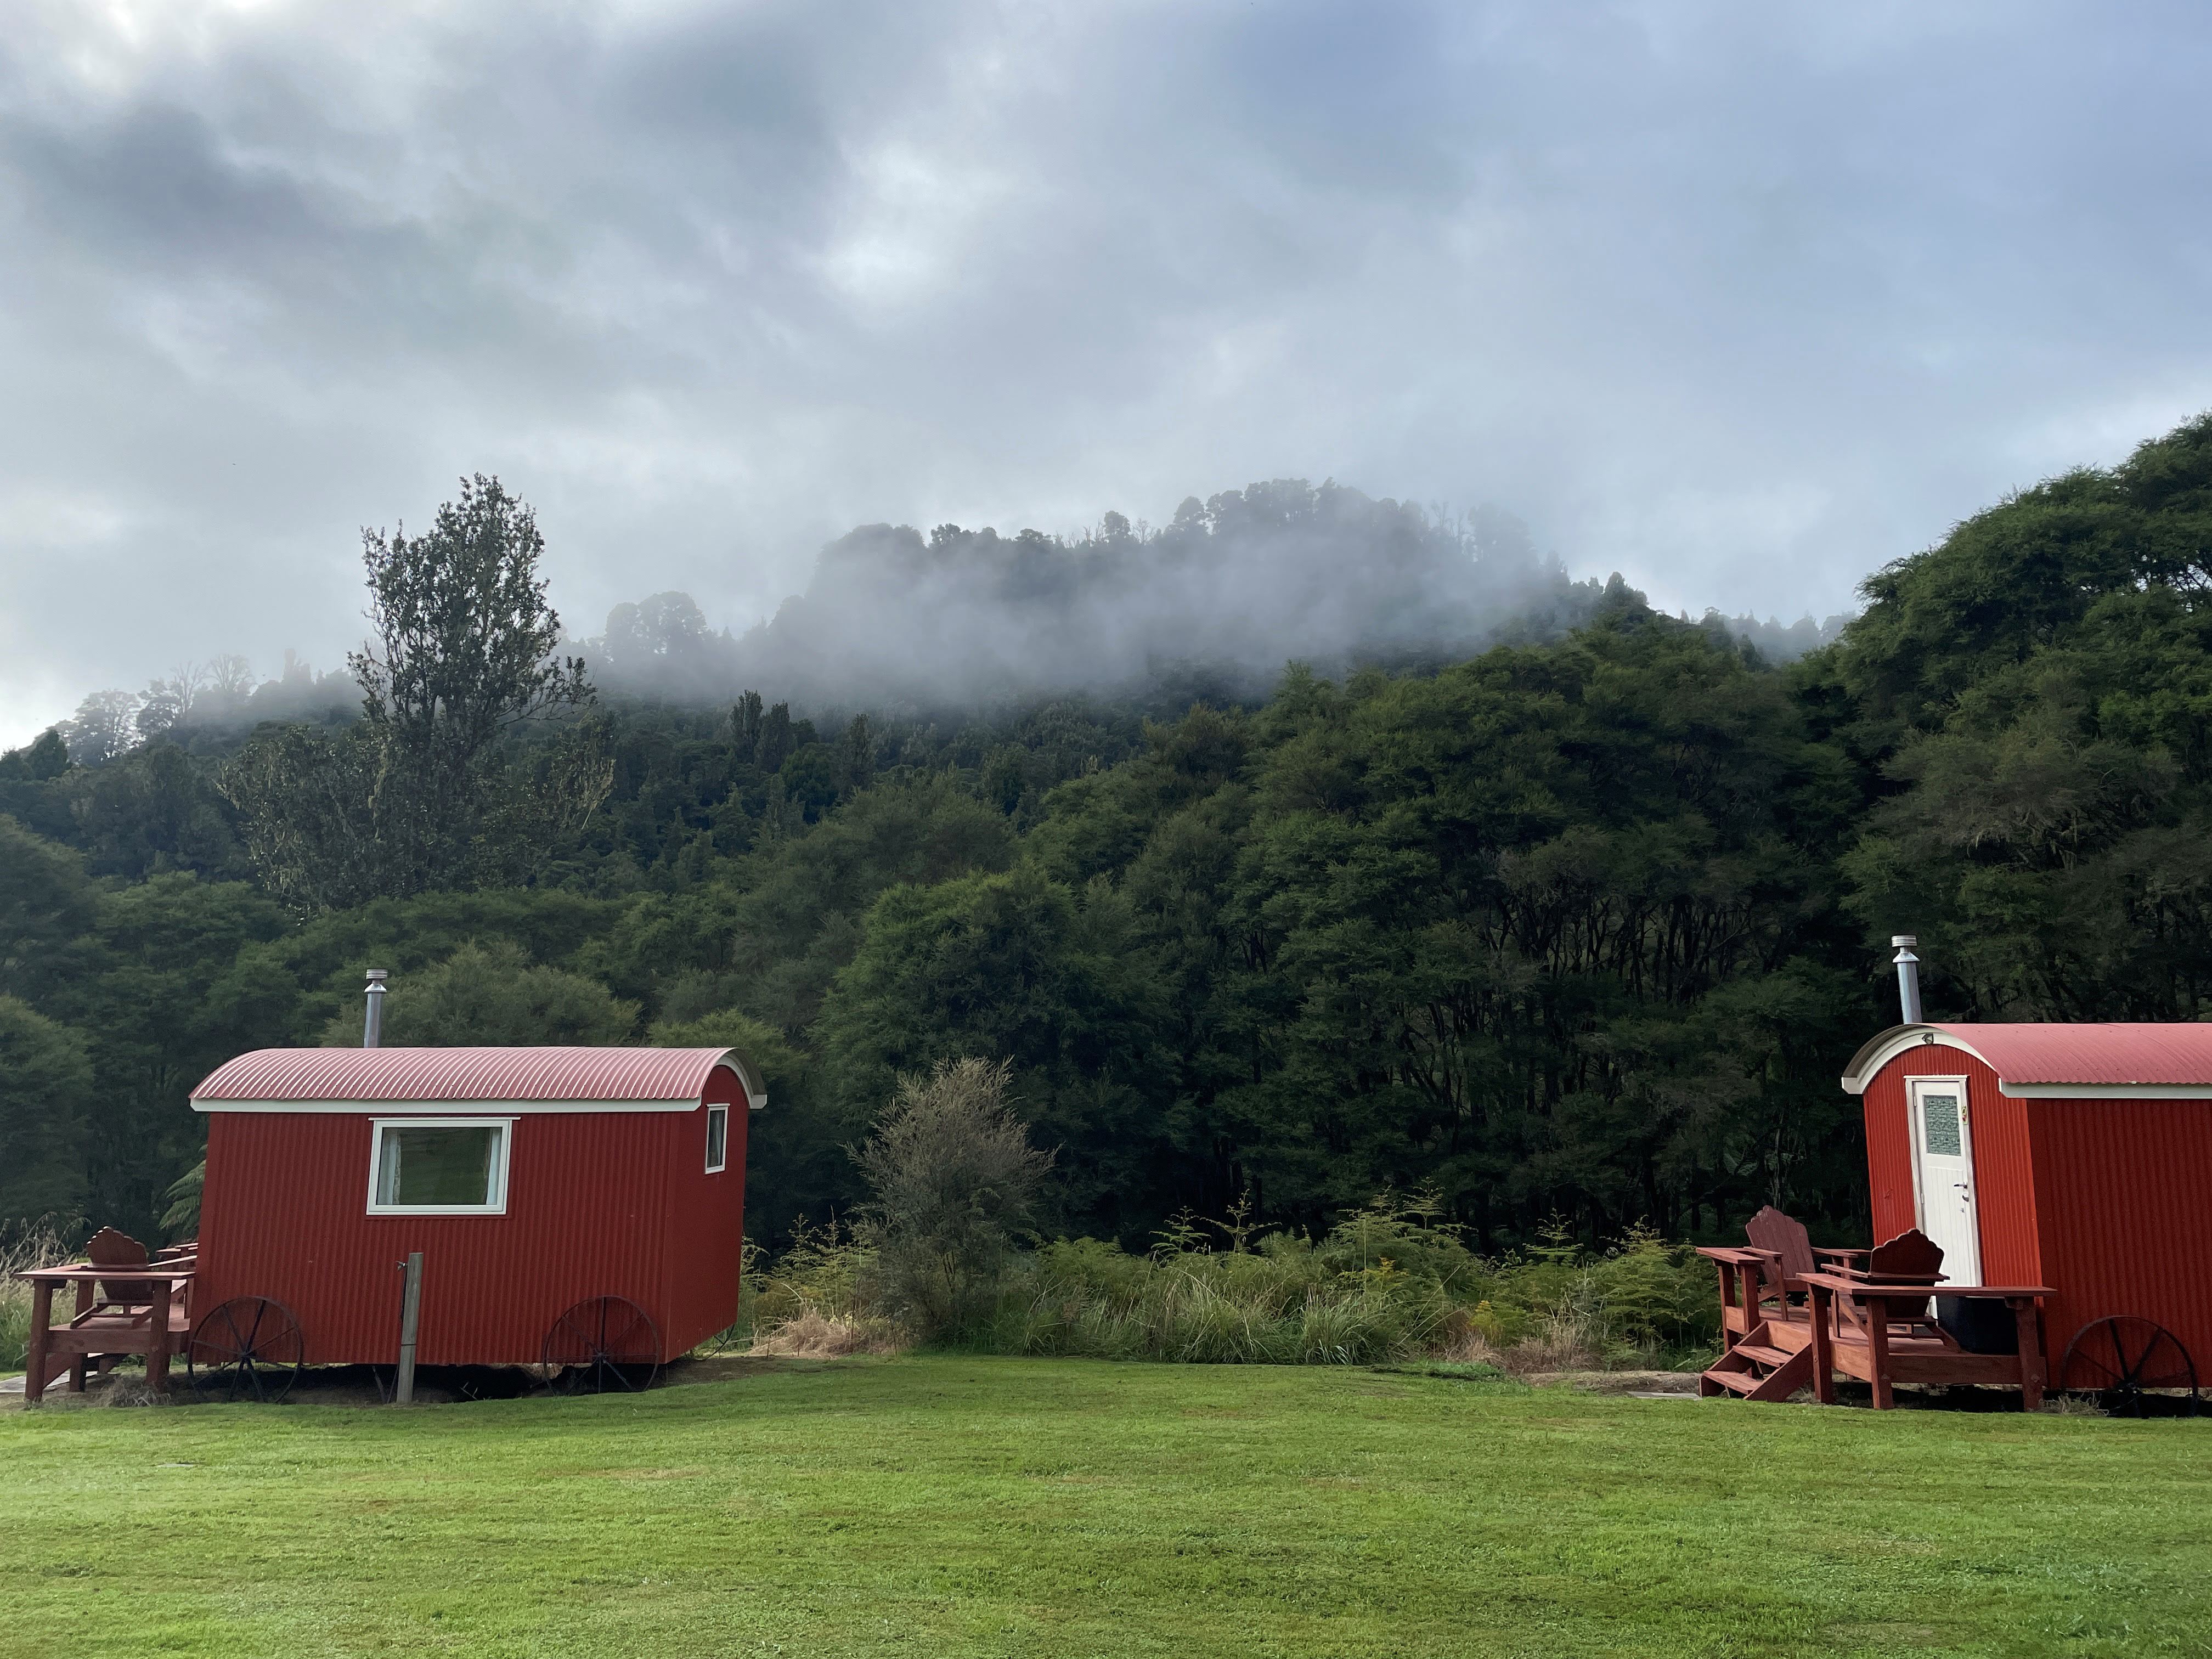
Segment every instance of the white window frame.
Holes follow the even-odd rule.
[[[708,1160],[705,1165],[705,1172],[711,1175],[726,1170],[731,1109],[727,1104],[710,1103],[707,1107],[707,1128],[706,1141]],[[714,1121],[718,1113],[722,1120],[721,1158],[719,1162],[711,1160],[714,1143]]]
[[[507,1212],[507,1177],[516,1118],[483,1115],[430,1117],[414,1115],[373,1118],[368,1174],[367,1213],[373,1216],[497,1216]],[[382,1150],[386,1128],[486,1128],[498,1129],[490,1174],[491,1201],[485,1204],[460,1206],[381,1204],[378,1200]]]

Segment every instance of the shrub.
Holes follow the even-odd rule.
[[[1006,1101],[1011,1067],[970,1059],[940,1062],[926,1079],[902,1076],[894,1101],[872,1136],[854,1155],[875,1197],[871,1208],[879,1297],[884,1310],[929,1334],[966,1330],[990,1316],[1012,1259],[1013,1235],[1029,1222],[1053,1156],[1029,1146],[1026,1128]]]

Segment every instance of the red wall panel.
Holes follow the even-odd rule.
[[[660,1326],[670,1357],[699,1340],[684,1337],[715,1308],[735,1309],[742,1214],[742,1104],[733,1106],[730,1175],[718,1186],[702,1178],[704,1112],[524,1113],[514,1124],[504,1216],[369,1216],[366,1211],[372,1121],[370,1114],[211,1112],[195,1318],[233,1295],[262,1295],[284,1302],[302,1322],[310,1363],[392,1363],[396,1358],[404,1258],[412,1250],[425,1254],[418,1358],[424,1364],[535,1364],[549,1326],[568,1305],[596,1295],[623,1295],[641,1304]],[[710,1087],[744,1098],[733,1076],[719,1069]]]
[[[704,1111],[684,1119],[672,1155],[665,1229],[665,1317],[657,1312],[671,1355],[685,1352],[736,1322],[744,1228],[744,1193],[749,1110],[742,1086],[732,1073],[717,1069],[704,1094],[705,1103],[730,1107],[725,1170],[716,1174],[705,1173],[706,1125]]]
[[[2046,1313],[2055,1360],[2082,1323],[2113,1314],[2134,1314],[2163,1324],[2189,1349],[2202,1376],[2212,1372],[2212,1235],[2207,1229],[2212,1206],[2212,1100],[2105,1099],[2028,1101],[2045,1249],[2043,1281],[2057,1291]]]

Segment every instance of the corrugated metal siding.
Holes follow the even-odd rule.
[[[238,1056],[214,1072],[191,1094],[194,1102],[253,1101],[470,1102],[474,1101],[579,1102],[646,1100],[696,1101],[726,1050],[709,1048],[454,1048],[264,1049]]]
[[[514,1124],[505,1216],[390,1217],[365,1214],[372,1120],[366,1115],[270,1113],[212,1115],[201,1232],[203,1252],[196,1315],[231,1296],[256,1293],[284,1301],[301,1320],[311,1363],[389,1363],[396,1358],[401,1276],[395,1266],[412,1249],[426,1254],[419,1357],[424,1364],[536,1363],[550,1322],[572,1303],[604,1293],[629,1296],[666,1329],[673,1326],[663,1270],[674,1159],[703,1127],[701,1113],[534,1115]]]
[[[1881,1242],[1917,1225],[1906,1079],[1923,1076],[1965,1076],[1975,1173],[1975,1197],[1984,1283],[2039,1283],[2041,1274],[2027,1103],[1999,1094],[1996,1073],[1972,1055],[1944,1043],[1920,1044],[1887,1064],[1869,1082],[1862,1099],[1866,1126],[1874,1240]]]
[[[1990,1285],[2031,1285],[2043,1282],[2027,1102],[2002,1097],[1996,1087],[1996,1074],[1984,1066],[1975,1066],[1969,1088],[1969,1106],[1983,1283]]]
[[[737,1317],[743,1239],[746,1139],[749,1120],[745,1094],[738,1079],[726,1069],[717,1069],[705,1088],[703,1101],[731,1107],[725,1170],[710,1176],[705,1172],[705,1114],[677,1122],[665,1231],[667,1265],[664,1337],[672,1355],[684,1352],[732,1324]]]
[[[2029,1101],[2043,1224],[2045,1281],[2057,1291],[2048,1314],[2054,1360],[2082,1323],[2115,1314],[2141,1315],[2167,1327],[2191,1352],[2202,1377],[2212,1375],[2212,1100],[2118,1100],[2114,1099]]]
[[[1870,1079],[1861,1097],[1865,1127],[1871,1212],[1871,1241],[1880,1243],[1910,1229],[1916,1222],[1905,1089],[1901,1062],[1893,1062]]]

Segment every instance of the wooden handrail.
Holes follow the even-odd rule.
[[[120,1283],[131,1283],[158,1279],[183,1282],[196,1274],[196,1263],[178,1264],[174,1262],[98,1266],[84,1264],[18,1270],[11,1276],[27,1282],[60,1283],[88,1280],[105,1280]]]
[[[2058,1293],[2051,1286],[2026,1286],[1954,1285],[1947,1282],[1921,1283],[1866,1280],[1829,1273],[1818,1273],[1802,1276],[1802,1282],[1858,1296],[1910,1297],[2047,1297]]]

